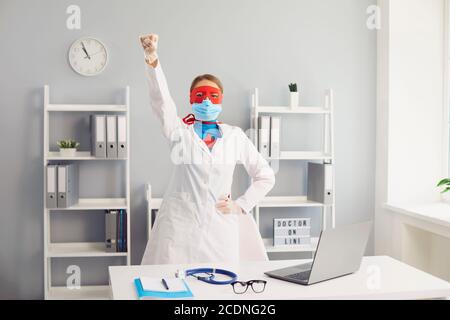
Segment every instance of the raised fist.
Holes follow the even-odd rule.
[[[140,38],[141,44],[144,50],[145,58],[147,63],[152,64],[158,59],[157,51],[158,39],[158,35],[154,34],[148,34],[150,35],[146,35],[140,36]]]

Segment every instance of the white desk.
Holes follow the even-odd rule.
[[[234,294],[231,285],[210,285],[189,276],[186,280],[196,299],[212,300],[261,299],[279,300],[328,299],[427,299],[450,297],[450,283],[433,276],[386,256],[378,257],[364,257],[359,271],[351,275],[308,286],[304,286],[271,278],[267,276],[262,272],[306,262],[301,260],[292,260],[244,263],[238,265],[226,264],[165,265],[133,266],[115,266],[109,267],[110,282],[113,299],[137,299],[133,279],[140,276],[161,277],[173,276],[177,269],[182,269],[202,267],[213,267],[225,269],[236,272],[241,280],[262,279],[267,280],[266,291],[257,295],[249,288],[245,294],[238,295]],[[375,287],[378,281],[379,287]]]

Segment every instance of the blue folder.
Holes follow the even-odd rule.
[[[193,295],[185,280],[182,280],[185,286],[186,290],[186,291],[169,292],[159,291],[149,291],[144,290],[140,278],[135,278],[134,281],[137,292],[139,299],[148,298],[166,298],[170,299],[181,298],[189,298],[193,297]]]

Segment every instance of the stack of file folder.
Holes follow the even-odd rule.
[[[101,158],[127,158],[127,123],[125,115],[91,115],[90,121],[91,131],[91,146],[92,148],[91,153],[94,157]]]
[[[46,193],[46,207],[50,209],[53,208],[68,208],[78,203],[78,167],[76,163],[69,163],[67,164],[52,165],[54,164],[47,165],[46,172],[46,184],[47,188]]]
[[[127,214],[126,210],[121,209],[119,210],[106,210],[105,215],[105,244],[106,252],[127,252]]]

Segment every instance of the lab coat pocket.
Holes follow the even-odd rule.
[[[167,211],[170,211],[172,217],[177,219],[185,224],[192,224],[198,227],[199,223],[199,214],[194,202],[193,202],[190,194],[185,192],[179,192],[167,197],[166,202],[168,207]]]
[[[195,249],[200,240],[199,225],[195,206],[193,202],[189,200],[188,195],[177,193],[164,198],[164,212],[161,218],[162,237],[168,240],[167,244],[168,244],[166,255],[170,257],[171,261],[180,261],[189,262],[196,257]]]

